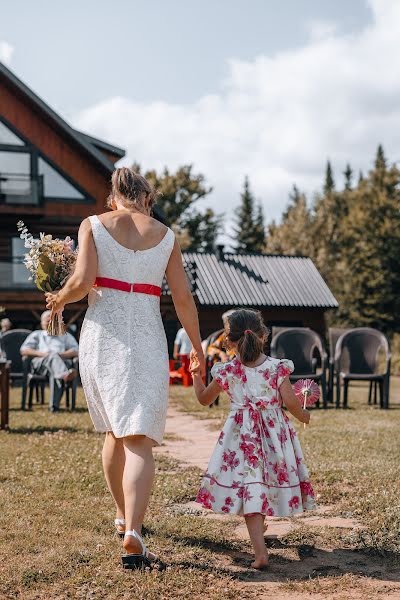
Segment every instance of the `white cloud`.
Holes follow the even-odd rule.
[[[229,75],[214,95],[201,97],[193,104],[170,104],[159,101],[144,104],[128,98],[116,97],[110,98],[75,115],[74,125],[126,148],[128,153],[127,162],[138,161],[144,168],[168,166],[174,168],[181,164],[193,163],[196,170],[204,172],[215,191],[208,201],[218,211],[230,213],[233,205],[237,204],[244,176],[248,174],[254,191],[263,201],[267,218],[279,217],[293,182],[310,194],[321,186],[326,160],[330,158],[339,177],[348,160],[355,169],[368,169],[378,143],[382,142],[391,160],[400,158],[400,1],[396,0],[369,0],[374,22],[359,33],[342,35],[329,24],[310,24],[310,39],[303,47],[292,49],[269,56],[258,56],[251,61],[229,60]]]
[[[1,61],[8,66],[11,62],[12,56],[14,52],[14,47],[10,44],[4,40],[0,40],[0,61]]]

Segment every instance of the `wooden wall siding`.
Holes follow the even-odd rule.
[[[79,217],[79,222],[89,215],[98,214],[107,211],[105,204],[108,193],[108,187],[103,186],[102,193],[99,200],[94,204],[83,204],[68,202],[50,202],[46,201],[42,206],[38,207],[32,206],[0,205],[0,215],[6,215],[11,213],[16,216],[16,222],[25,215],[29,215],[39,217],[47,216],[54,217]],[[0,217],[0,228],[2,225],[2,217]]]
[[[264,320],[268,324],[309,327],[324,336],[326,327],[324,313],[323,309],[307,309],[309,308],[295,309],[275,308],[271,309],[265,308],[262,312]],[[220,307],[198,307],[201,333],[202,339],[204,339],[213,332],[222,328],[222,314],[232,306]],[[162,297],[161,302],[161,310],[163,314],[168,320],[177,319],[175,311],[170,299]]]
[[[19,92],[6,86],[3,81],[0,81],[1,114],[34,145],[82,187],[92,197],[96,200],[96,208],[92,206],[92,212],[102,212],[109,189],[110,174],[85,151],[77,146],[74,140],[65,138],[61,132],[57,130],[56,124],[48,122],[43,114],[34,109],[27,99],[22,97]],[[87,207],[83,207],[77,203],[49,203],[45,205],[45,214],[62,214],[71,215],[80,210],[79,214],[90,214]],[[32,207],[32,214],[43,214],[43,209]],[[1,207],[0,212],[10,212],[10,207]],[[21,214],[23,210],[19,207],[15,212],[13,206],[12,210],[17,214]]]

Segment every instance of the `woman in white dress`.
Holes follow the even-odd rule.
[[[122,558],[124,567],[133,568],[154,562],[155,558],[146,548],[141,537],[142,523],[149,499],[154,476],[153,446],[162,442],[166,418],[169,382],[169,369],[167,343],[160,312],[161,286],[165,273],[178,317],[189,336],[195,352],[204,366],[197,312],[184,270],[179,246],[172,231],[150,216],[155,193],[145,178],[127,168],[119,168],[113,174],[109,206],[113,211],[84,219],[79,230],[79,253],[75,271],[63,289],[56,294],[46,294],[47,306],[54,311],[63,309],[66,304],[79,301],[89,293],[89,303],[80,338],[80,368],[82,382],[93,424],[97,431],[106,433],[102,455],[105,478],[116,505],[116,526],[126,552]]]

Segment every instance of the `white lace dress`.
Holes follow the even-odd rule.
[[[161,444],[164,433],[168,400],[169,372],[167,343],[160,312],[160,300],[157,296],[134,292],[130,293],[108,288],[94,288],[89,295],[89,305],[80,335],[80,374],[90,413],[95,429],[100,432],[111,431],[118,437],[139,434],[146,435],[157,444]],[[130,283],[140,283],[161,286],[174,243],[174,235],[170,228],[158,245],[148,250],[136,251],[125,248],[115,240],[95,215],[90,220],[98,257],[98,277],[106,277]]]

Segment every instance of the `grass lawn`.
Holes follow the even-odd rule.
[[[61,600],[72,598],[97,599],[130,599],[235,598],[235,585],[229,573],[218,566],[213,549],[235,544],[229,524],[222,528],[219,523],[177,514],[174,506],[194,499],[201,472],[183,468],[175,461],[157,455],[156,482],[146,523],[151,533],[147,539],[149,546],[166,560],[170,566],[166,572],[125,572],[120,565],[121,543],[113,534],[113,504],[103,480],[100,456],[103,436],[95,433],[85,407],[82,391],[79,390],[78,409],[75,413],[65,412],[50,414],[45,407],[35,405],[32,413],[17,410],[21,390],[12,391],[9,432],[0,432],[1,496],[0,523],[2,533],[0,543],[0,598],[42,599]]]
[[[12,392],[10,432],[0,432],[1,489],[0,598],[42,599],[61,600],[73,598],[96,599],[201,599],[257,598],[260,594],[250,586],[244,587],[223,559],[224,553],[239,551],[244,545],[234,537],[232,521],[181,514],[176,506],[194,499],[201,472],[196,468],[185,469],[175,461],[158,455],[156,482],[146,523],[150,530],[147,543],[171,565],[166,572],[124,572],[120,566],[120,541],[113,536],[113,504],[104,483],[100,457],[102,436],[94,432],[80,390],[77,411],[51,414],[43,407],[35,405],[33,412],[18,411],[20,389]],[[312,424],[305,432],[299,428],[303,448],[321,504],[331,505],[332,514],[353,515],[366,527],[361,531],[345,532],[320,531],[313,533],[299,526],[283,543],[299,551],[308,546],[366,549],[375,556],[383,556],[394,569],[400,550],[399,469],[400,381],[394,378],[392,386],[392,407],[388,412],[366,406],[366,390],[352,387],[348,410],[313,411]],[[191,390],[172,387],[171,400],[182,409],[201,417],[213,417],[217,427],[227,408],[226,399],[222,401],[221,408],[208,409],[195,404]],[[304,592],[321,592],[323,583],[316,579],[312,581],[282,581],[282,589],[293,593],[293,599]],[[350,578],[341,585],[354,586],[354,579]]]

